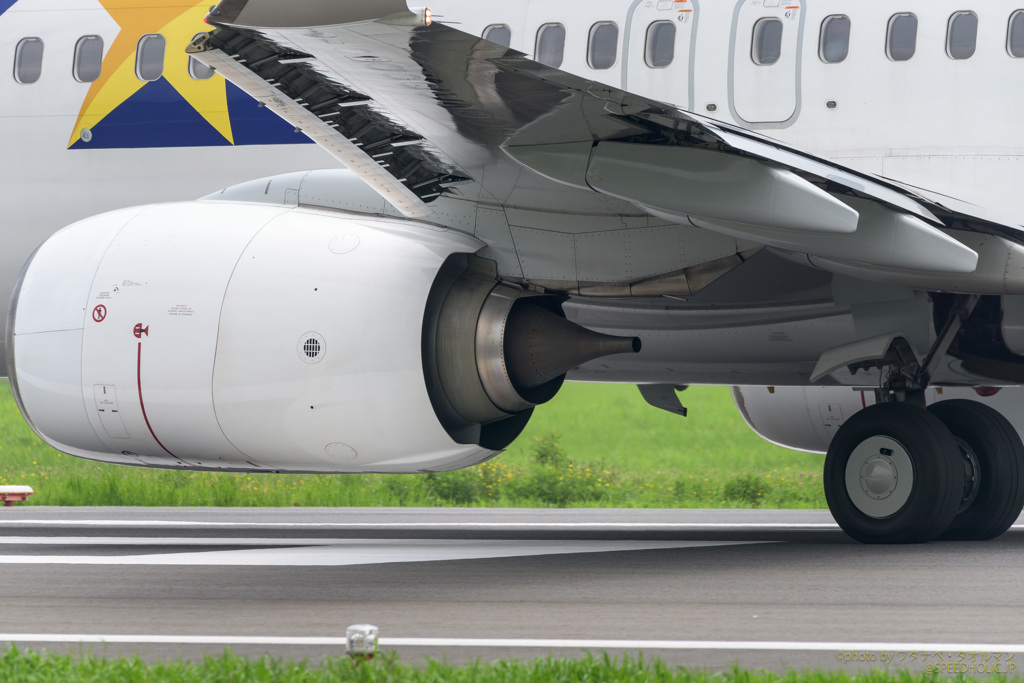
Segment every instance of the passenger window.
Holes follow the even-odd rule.
[[[1007,50],[1012,57],[1019,58],[1024,58],[1024,10],[1017,10],[1011,16],[1008,29]]]
[[[211,78],[215,75],[215,69],[204,64],[190,55],[188,63],[188,72],[190,77],[194,80],[207,80]]]
[[[190,77],[195,80],[207,80],[213,77],[215,73],[215,69],[204,64],[190,55],[188,63],[188,72]],[[193,37],[193,41],[205,34],[201,33]]]
[[[536,61],[557,68],[561,66],[564,55],[564,47],[566,32],[563,25],[556,23],[542,25],[538,31],[536,49]]]
[[[834,15],[826,18],[822,24],[819,48],[819,58],[826,63],[838,63],[843,61],[848,57],[851,23],[850,19],[843,15]]]
[[[591,68],[600,70],[611,68],[615,63],[617,56],[618,26],[612,22],[600,22],[593,25],[590,31],[588,50],[588,62]]]
[[[38,36],[21,39],[16,46],[14,68],[14,75],[17,82],[23,84],[35,83],[40,78],[43,53],[43,42]]]
[[[146,81],[155,81],[162,77],[166,40],[161,34],[147,34],[140,39],[137,46],[136,65],[136,74],[139,80]]]
[[[753,29],[752,52],[752,60],[759,65],[773,65],[781,58],[783,24],[781,20],[774,18],[763,18],[756,22]]]
[[[673,62],[676,33],[676,28],[674,22],[668,21],[657,21],[648,26],[645,51],[645,61],[648,66],[654,68],[663,68],[668,66]]]
[[[506,47],[510,47],[511,37],[511,29],[506,25],[491,25],[484,30],[482,37],[486,40]]]
[[[889,22],[887,41],[887,56],[894,61],[906,61],[912,58],[916,50],[916,41],[918,22],[916,15],[908,13],[893,15]]]
[[[956,60],[968,59],[973,56],[976,50],[978,23],[978,18],[975,13],[968,11],[954,13],[950,18],[947,30],[947,44],[946,49],[949,57]]]
[[[74,79],[82,83],[90,83],[98,79],[101,72],[104,42],[100,36],[91,35],[80,38],[76,44],[74,55],[73,70]]]

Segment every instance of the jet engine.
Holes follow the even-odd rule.
[[[38,435],[57,449],[84,458],[140,466],[243,471],[336,472],[424,472],[468,467],[495,455],[520,433],[534,406],[553,397],[569,368],[601,355],[639,350],[639,340],[598,335],[565,320],[558,299],[497,282],[491,263],[472,255],[484,245],[466,234],[405,220],[303,208],[202,201],[127,209],[88,219],[58,232],[31,256],[15,289],[7,331],[8,366],[17,405]]]

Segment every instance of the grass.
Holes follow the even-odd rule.
[[[59,655],[19,650],[13,646],[0,656],[0,680],[16,682],[29,681],[36,683],[75,683],[87,681],[117,681],[127,683],[187,683],[292,681],[306,683],[350,681],[361,683],[421,682],[482,683],[553,683],[558,682],[631,683],[928,683],[936,680],[936,674],[921,672],[874,670],[852,674],[841,671],[791,671],[781,674],[761,670],[753,671],[736,668],[718,673],[706,670],[685,669],[667,664],[658,659],[599,656],[588,656],[582,659],[539,659],[532,661],[476,661],[462,666],[429,660],[413,665],[401,662],[393,653],[385,653],[373,661],[358,664],[347,658],[328,659],[319,666],[268,657],[253,659],[237,656],[228,651],[220,657],[206,657],[202,662],[170,661],[147,663],[139,658],[106,658],[87,653],[76,655]],[[959,676],[943,680],[969,681],[992,680],[991,678]],[[1018,676],[1002,677],[998,680],[1021,680]]]
[[[41,442],[23,422],[5,382],[0,388],[0,484],[28,484],[38,491],[28,502],[35,505],[243,506],[450,506],[541,507],[728,507],[825,508],[820,478],[822,456],[787,450],[764,442],[743,424],[725,387],[692,387],[681,395],[691,415],[685,419],[647,405],[633,385],[568,384],[551,403],[539,407],[524,434],[503,455],[479,466],[451,473],[419,475],[288,475],[187,472],[132,468],[89,462],[58,453]]]

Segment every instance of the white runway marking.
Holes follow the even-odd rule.
[[[780,523],[768,522],[746,523],[686,522],[682,523],[666,522],[227,522],[152,520],[123,520],[101,519],[87,520],[27,519],[0,519],[0,528],[5,526],[124,527],[236,528],[241,529],[266,528],[365,530],[405,528],[426,528],[438,530],[488,530],[492,529],[531,530],[600,530],[623,529],[671,530],[837,530],[841,528],[834,522],[810,523]],[[1024,530],[1024,520],[1011,525],[1010,530]]]
[[[40,537],[0,536],[0,545],[47,545],[120,546],[308,546],[337,545],[345,541],[339,539],[290,537],[286,538],[234,537],[171,537],[167,536],[155,537],[109,536],[105,537],[75,536],[44,536]],[[360,542],[374,542],[365,539]]]
[[[408,522],[372,523],[298,522],[218,522],[151,520],[70,520],[16,519],[12,520],[0,520],[0,527],[29,525],[50,526],[141,527],[216,527],[249,528],[333,528],[344,530],[403,528],[427,528],[439,530],[467,529],[474,530],[501,529],[536,530],[622,529],[690,530],[711,529],[776,529],[795,530],[840,529],[836,523],[706,523],[592,522],[553,522],[547,523],[527,522]]]
[[[571,639],[437,638],[422,638],[380,637],[379,647],[428,647],[447,648],[460,647],[556,649],[695,650],[822,651],[859,652],[955,652],[1024,653],[1023,644],[965,643],[806,641],[729,641],[661,640]],[[155,635],[0,633],[0,642],[29,643],[64,643],[248,645],[336,646],[343,649],[346,644],[345,637],[327,636],[285,637],[261,636]]]
[[[250,566],[339,566],[410,562],[483,559],[513,557],[689,548],[747,544],[742,542],[692,541],[531,541],[423,539],[345,539],[305,543],[297,539],[269,539],[268,545],[287,545],[292,547],[127,555],[0,555],[0,564],[137,565]],[[264,545],[259,538],[197,539],[200,543],[186,539],[107,539],[80,539],[86,542],[101,540],[97,545],[149,545],[174,540],[174,544],[197,545]],[[64,539],[36,538],[33,543],[60,545]],[[17,537],[4,537],[3,543],[22,543]]]

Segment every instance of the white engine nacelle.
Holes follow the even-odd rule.
[[[550,397],[562,381],[557,372],[530,376],[543,395],[530,402],[531,386],[492,386],[459,360],[437,372],[437,357],[454,357],[449,346],[468,347],[472,363],[474,328],[490,288],[475,279],[475,311],[465,313],[446,301],[447,292],[467,289],[456,281],[437,285],[450,257],[476,252],[483,244],[462,233],[393,219],[304,209],[216,202],[195,202],[128,209],[95,217],[66,228],[42,245],[25,266],[12,303],[7,346],[12,389],[25,417],[41,437],[59,450],[89,459],[145,466],[259,471],[326,472],[409,472],[445,470],[472,465],[494,455],[522,430],[532,406]],[[508,406],[481,405],[477,422],[450,407],[468,403],[459,381],[484,397],[495,395]],[[486,328],[501,340],[513,305],[493,306]],[[512,304],[529,295],[513,288],[496,298]],[[501,345],[489,351],[492,365],[505,366]],[[467,329],[442,329],[446,319],[455,319]],[[478,348],[488,344],[478,330]],[[433,324],[427,344],[426,322]]]
[[[66,228],[44,243],[26,264],[11,304],[7,348],[11,385],[22,413],[40,436],[59,450],[88,459],[144,466],[251,471],[326,472],[436,472],[473,465],[498,453],[520,433],[535,406],[553,397],[570,367],[600,355],[639,350],[639,341],[596,334],[565,321],[557,298],[541,296],[496,281],[493,263],[471,256],[484,245],[471,236],[434,226],[378,216],[282,206],[204,201],[127,209],[95,217]]]
[[[787,387],[739,386],[732,388],[733,399],[743,419],[752,430],[767,441],[788,448],[825,454],[838,428],[856,412],[875,403],[874,391],[862,391],[847,387]],[[924,392],[927,404],[950,399],[968,399],[985,403],[1005,416],[1024,437],[1024,387],[1010,387],[989,391],[983,396],[970,387],[932,387]]]
[[[476,444],[456,443],[437,421],[424,381],[420,340],[424,308],[433,279],[450,253],[477,251],[479,242],[453,231],[412,229],[400,221],[253,205],[197,202],[128,209],[88,219],[61,231],[40,247],[23,270],[8,325],[11,381],[23,413],[41,437],[60,450],[89,459],[164,467],[325,472],[410,471],[446,469],[475,463],[495,453]]]

